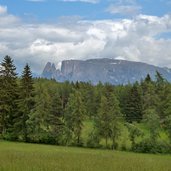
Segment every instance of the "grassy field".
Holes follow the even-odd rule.
[[[151,155],[131,153],[114,151],[86,149],[80,148],[62,147],[46,145],[31,144],[17,143],[0,141],[0,171],[171,171],[171,156],[167,155]]]

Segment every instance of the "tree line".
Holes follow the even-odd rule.
[[[155,80],[152,80],[149,74],[139,82],[135,82],[134,84],[120,85],[115,86],[107,83],[103,85],[100,81],[96,86],[90,83],[78,82],[68,82],[60,83],[54,80],[50,80],[39,78],[32,78],[31,68],[27,63],[20,77],[16,74],[16,68],[10,56],[5,56],[1,64],[2,68],[0,72],[0,137],[6,140],[48,144],[81,146],[95,148],[105,148],[136,151],[139,152],[162,153],[171,153],[171,85],[157,70]]]

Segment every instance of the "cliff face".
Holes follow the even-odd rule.
[[[45,67],[43,71],[42,76],[49,79],[53,78],[56,79],[57,71],[54,64],[52,64],[49,62],[48,62]]]
[[[54,65],[55,64],[47,63],[41,77],[49,78],[47,79],[53,78],[61,82],[68,80],[69,81],[81,81],[86,82],[90,81],[94,84],[96,84],[100,81],[103,83],[107,82],[115,85],[120,84],[127,84],[128,82],[132,83],[136,81],[140,81],[141,79],[145,78],[148,73],[150,74],[153,79],[154,79],[156,70],[162,74],[168,81],[171,81],[171,70],[166,68],[162,68],[151,65],[145,64],[145,63],[126,61],[122,60],[106,59],[93,59],[84,61],[78,60],[70,60],[64,61],[62,62],[61,71],[56,69]]]

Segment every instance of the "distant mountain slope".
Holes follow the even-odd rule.
[[[164,68],[158,67],[144,63],[138,62],[134,62],[123,60],[119,60],[104,58],[102,59],[92,59],[84,61],[82,60],[70,60],[62,61],[61,70],[56,69],[54,64],[48,62],[45,67],[42,74],[42,77],[50,79],[52,78],[57,80],[58,81],[62,82],[67,80],[70,81],[81,81],[86,82],[90,81],[94,84],[96,84],[100,81],[103,83],[107,82],[115,85],[120,84],[127,84],[128,82],[132,83],[136,81],[140,81],[141,79],[145,78],[148,73],[150,74],[153,79],[154,79],[156,70],[162,74],[168,81],[171,81],[171,70],[167,68]]]

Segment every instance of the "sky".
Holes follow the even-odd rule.
[[[55,63],[57,67],[62,60],[75,59],[106,58],[123,59],[133,61],[138,61],[163,67],[167,67],[171,68],[171,0],[0,0],[0,62],[2,61],[5,55],[9,55],[13,58],[15,63],[18,68],[22,69],[26,63],[30,64],[33,72],[39,74],[41,73],[47,61]]]

